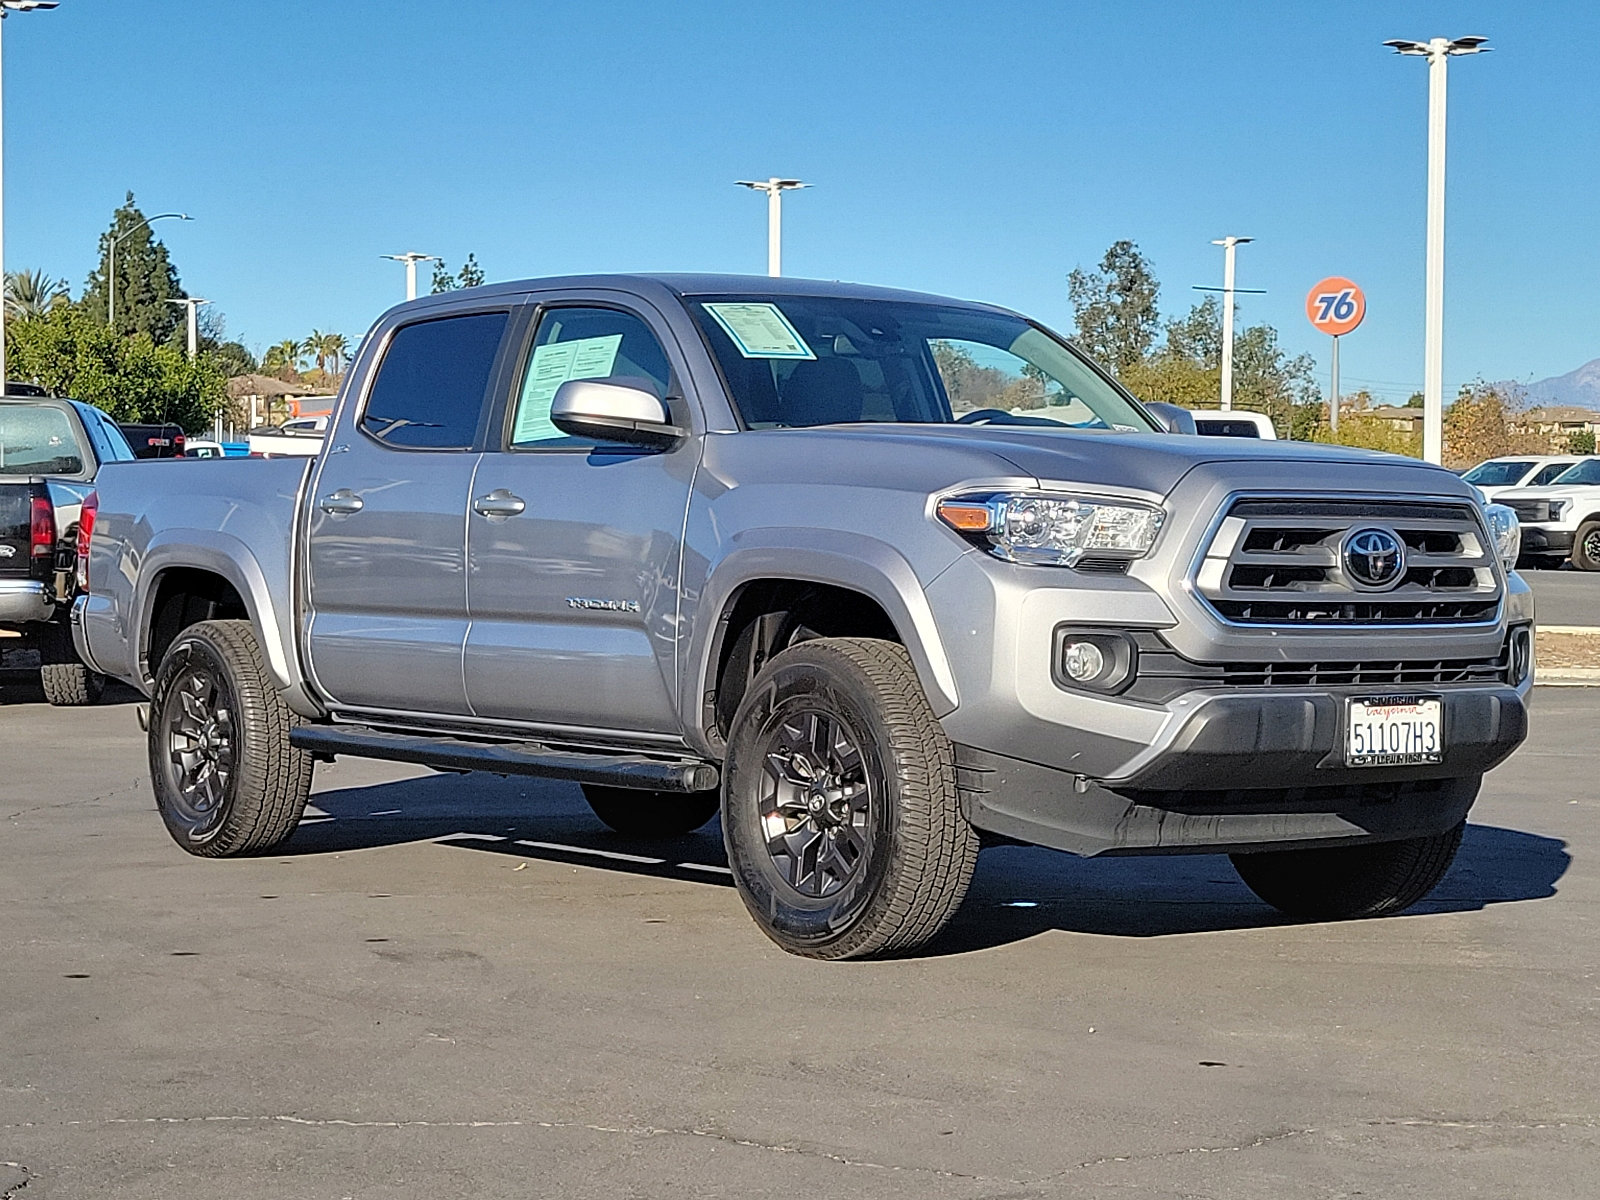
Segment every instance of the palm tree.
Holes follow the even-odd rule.
[[[264,371],[289,381],[298,374],[303,351],[299,342],[293,339],[287,339],[268,348],[263,357],[261,366]]]
[[[301,352],[314,358],[318,372],[326,375],[327,356],[325,350],[325,335],[320,331],[314,329],[310,335],[300,346]]]
[[[69,298],[66,281],[49,277],[40,269],[4,273],[4,309],[7,316],[23,319],[42,316]]]
[[[329,364],[333,374],[340,374],[350,351],[349,343],[345,335],[334,333],[321,335],[319,344],[321,356]]]

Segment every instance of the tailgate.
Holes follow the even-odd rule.
[[[0,579],[28,578],[32,576],[31,531],[33,498],[44,493],[44,484],[37,480],[14,480],[0,481]]]

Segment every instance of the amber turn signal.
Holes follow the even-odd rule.
[[[951,528],[962,533],[980,533],[989,531],[992,524],[992,513],[988,506],[966,502],[944,501],[939,503],[937,510],[939,517]]]

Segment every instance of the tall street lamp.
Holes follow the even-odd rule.
[[[1220,410],[1229,411],[1232,407],[1234,336],[1235,259],[1237,246],[1254,241],[1249,237],[1230,236],[1211,242],[1223,247],[1225,255],[1223,297],[1221,359]]]
[[[781,195],[783,191],[803,188],[812,186],[796,179],[783,179],[772,177],[765,181],[736,181],[737,185],[746,187],[752,190],[766,192],[768,197],[768,276],[775,277],[781,276]]]
[[[1429,106],[1426,251],[1424,409],[1424,458],[1431,463],[1442,462],[1442,375],[1444,272],[1444,199],[1446,127],[1446,74],[1448,58],[1453,55],[1474,54],[1488,49],[1485,37],[1465,37],[1454,39],[1435,38],[1425,42],[1392,39],[1383,43],[1401,54],[1427,57],[1429,66]]]
[[[406,300],[414,300],[417,296],[417,263],[422,262],[441,262],[442,258],[411,251],[401,254],[392,254],[379,256],[386,259],[404,263],[406,267]]]
[[[182,299],[168,299],[168,303],[184,307],[186,312],[187,350],[191,361],[197,358],[198,335],[197,312],[199,307],[212,302],[208,299],[189,297]]]
[[[57,0],[0,0],[0,32],[4,27],[4,18],[15,12],[25,12],[35,10],[47,10],[57,7]],[[3,113],[0,113],[0,292],[3,292],[4,269],[3,236]],[[0,395],[4,392],[7,379],[5,336],[3,316],[0,316]],[[0,98],[3,98],[3,75],[0,75]],[[3,66],[3,46],[0,46],[0,66]]]
[[[117,246],[125,239],[156,221],[166,219],[193,220],[187,213],[174,212],[159,214],[146,218],[111,239],[108,257],[108,327],[115,329],[116,279],[115,259]]]

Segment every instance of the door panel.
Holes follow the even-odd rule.
[[[699,447],[692,437],[670,452],[648,453],[562,435],[548,420],[550,400],[563,379],[608,377],[646,383],[664,397],[673,393],[674,372],[661,338],[639,314],[577,303],[545,307],[519,372],[499,444],[506,448],[484,454],[471,490],[475,507],[468,518],[468,583],[471,623],[465,654],[466,691],[474,714],[484,717],[612,731],[675,735],[682,732],[676,709],[678,585],[683,521]]]
[[[502,309],[411,322],[392,332],[360,412],[340,411],[308,500],[309,647],[312,670],[319,685],[338,705],[446,715],[469,714],[462,672],[462,655],[468,629],[465,550],[467,507],[509,312]]]

